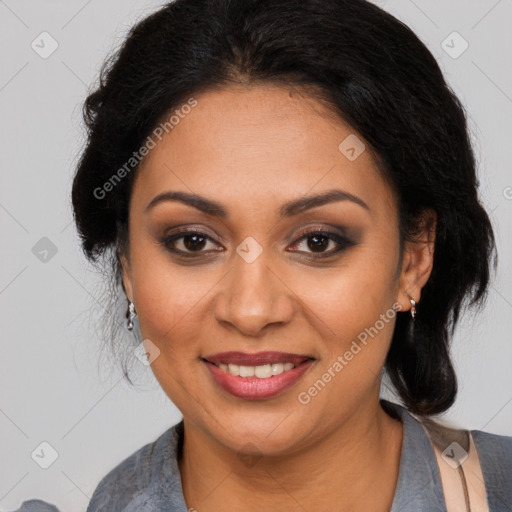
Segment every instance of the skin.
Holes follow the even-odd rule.
[[[186,503],[200,512],[224,510],[267,511],[388,511],[394,497],[403,437],[402,424],[386,414],[378,402],[382,370],[391,341],[395,320],[394,316],[308,404],[299,403],[298,394],[307,390],[351,345],[357,336],[398,303],[404,312],[410,309],[408,294],[418,302],[433,265],[434,231],[425,229],[415,241],[406,243],[400,255],[396,198],[377,167],[368,148],[352,162],[337,147],[354,129],[310,96],[295,89],[269,85],[234,85],[195,96],[198,104],[153,148],[142,162],[134,184],[129,211],[129,247],[122,257],[124,287],[128,297],[135,303],[143,338],[151,340],[160,352],[151,367],[162,388],[184,416],[185,446],[179,464]],[[234,350],[253,352],[269,350],[308,354],[317,360],[298,383],[277,397],[257,401],[236,398],[219,387],[200,358],[216,352]],[[365,201],[368,209],[348,200],[329,203],[281,220],[276,212],[285,202],[339,188]],[[221,203],[230,215],[220,219],[177,201],[162,202],[145,211],[152,199],[165,190],[195,193]],[[353,244],[322,260],[319,256],[341,247],[333,240],[319,250],[298,235],[321,228],[338,233],[338,225],[351,235]],[[161,239],[188,224],[214,239],[199,245],[199,253],[181,237],[173,246],[192,255],[188,260],[169,251]],[[263,248],[260,257],[248,264],[235,250],[250,235]]]

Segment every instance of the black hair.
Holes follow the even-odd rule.
[[[396,194],[400,221],[400,240],[413,239],[427,210],[436,211],[434,267],[422,293],[414,325],[408,312],[398,312],[391,346],[384,367],[405,406],[412,412],[424,416],[445,412],[454,402],[458,386],[450,355],[450,342],[463,305],[482,305],[488,290],[492,258],[496,269],[495,239],[490,221],[478,198],[476,164],[464,108],[447,83],[432,53],[404,23],[366,0],[178,0],[167,4],[132,27],[120,48],[104,63],[96,89],[87,97],[83,108],[88,137],[73,182],[72,197],[75,219],[84,252],[93,263],[109,253],[114,279],[121,280],[119,250],[126,240],[129,200],[137,165],[105,193],[105,185],[142,144],[164,116],[200,92],[234,83],[290,84],[307,88],[352,126],[378,157],[379,167]]]

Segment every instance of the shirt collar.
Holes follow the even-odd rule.
[[[399,471],[395,493],[390,512],[406,512],[412,510],[416,512],[446,512],[446,508],[437,462],[433,448],[424,428],[418,420],[402,406],[382,399],[383,406],[395,411],[399,415],[403,425],[403,438]]]
[[[418,420],[401,405],[381,399],[381,403],[387,412],[399,417],[403,425],[403,437],[398,478],[392,506],[389,512],[407,512],[411,510],[418,512],[446,512],[445,505],[436,457],[429,439],[424,428]],[[162,479],[159,483],[160,489],[164,488],[161,506],[173,505],[173,510],[186,512],[188,510],[183,495],[181,477],[178,464],[178,454],[182,448],[184,423],[182,419],[178,424],[169,429],[161,439],[166,442],[162,447],[164,461]]]

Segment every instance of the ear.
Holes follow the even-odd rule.
[[[131,268],[129,260],[124,251],[118,250],[118,258],[120,262],[121,266],[121,270],[122,284],[123,288],[128,299],[133,301],[133,290],[131,272]]]
[[[418,230],[413,241],[405,241],[400,279],[400,286],[398,294],[398,301],[402,306],[402,311],[407,311],[411,309],[410,298],[414,299],[416,303],[420,302],[422,288],[427,282],[429,278],[433,267],[437,216],[435,211],[429,209],[423,213],[419,222]]]

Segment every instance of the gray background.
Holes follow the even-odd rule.
[[[182,417],[165,396],[146,366],[139,372],[138,389],[127,388],[118,372],[100,351],[99,326],[103,304],[101,279],[82,257],[72,219],[69,196],[73,171],[83,139],[80,108],[106,54],[120,42],[127,29],[138,19],[153,11],[160,4],[149,0],[70,1],[0,0],[0,138],[2,146],[0,201],[1,232],[0,299],[2,351],[0,378],[0,510],[14,510],[25,500],[35,497],[47,500],[67,512],[84,511],[99,479],[136,449],[149,442]],[[457,331],[453,351],[460,380],[460,395],[445,418],[459,426],[512,436],[512,264],[512,240],[510,227],[512,216],[512,137],[511,0],[436,1],[388,0],[379,4],[410,26],[428,46],[441,65],[450,84],[467,107],[479,161],[481,193],[495,226],[501,263],[485,309],[479,316],[466,315]],[[36,464],[51,456],[51,449],[39,445],[46,440],[59,455],[47,470]],[[34,40],[39,52],[50,51],[52,41],[41,32],[47,31],[58,44],[56,51],[45,59],[30,46]],[[457,31],[470,46],[459,56],[464,41],[452,32]]]

